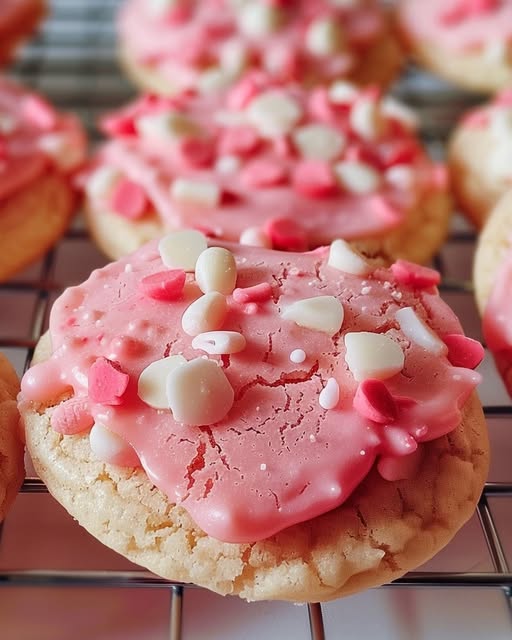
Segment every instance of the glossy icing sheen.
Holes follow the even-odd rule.
[[[408,306],[439,336],[461,334],[460,323],[422,273],[417,280],[423,288],[398,284],[405,274],[380,268],[364,276],[354,276],[328,265],[329,248],[306,254],[294,254],[225,244],[235,255],[237,271],[236,289],[226,297],[227,313],[220,329],[245,336],[245,342],[232,343],[231,355],[215,355],[199,349],[197,340],[180,329],[185,310],[201,296],[191,272],[182,293],[176,297],[176,286],[168,301],[149,296],[141,281],[149,275],[166,270],[155,242],[129,257],[94,272],[86,283],[67,290],[54,305],[49,325],[54,355],[28,372],[22,382],[22,402],[49,403],[70,389],[75,397],[59,407],[60,432],[85,432],[94,422],[119,435],[125,444],[109,461],[134,465],[134,450],[148,476],[172,501],[184,506],[202,529],[222,541],[237,542],[261,540],[292,524],[310,519],[343,503],[377,461],[382,474],[390,479],[410,474],[421,460],[421,443],[448,433],[460,423],[460,409],[480,379],[472,370],[452,366],[441,341],[441,355],[431,352],[403,334],[394,313]],[[177,423],[168,409],[152,409],[136,394],[139,375],[152,363],[170,355],[179,357],[177,367],[197,358],[218,362],[234,394],[218,391],[228,413],[219,422],[200,427]],[[354,332],[370,332],[403,354],[403,371],[394,375],[380,371],[380,379],[357,382],[346,363],[345,335]],[[341,330],[305,328],[296,323],[306,318],[292,304],[318,296],[344,311]],[[352,343],[351,361],[358,356]],[[194,397],[177,399],[193,403]],[[101,380],[92,374],[101,370]],[[165,376],[159,383],[165,389]]]
[[[512,303],[510,293],[510,284],[512,280],[512,251],[509,250],[493,282],[493,288],[485,309],[483,317],[483,329],[485,340],[495,359],[510,394],[512,395],[512,378],[510,374],[512,367],[512,328],[510,322],[510,315],[512,311]]]
[[[233,80],[246,68],[260,69],[274,73],[277,77],[311,82],[337,78],[351,72],[369,47],[384,33],[386,26],[382,11],[373,0],[357,0],[345,4],[354,6],[346,8],[337,5],[344,4],[325,0],[286,0],[278,2],[242,2],[235,0],[177,0],[175,9],[156,11],[151,9],[153,3],[146,0],[130,0],[124,4],[119,17],[119,26],[123,47],[140,62],[156,70],[166,78],[170,86],[176,90],[203,87],[212,90],[202,79],[205,73],[220,70],[226,77],[219,82],[225,85]],[[331,19],[341,31],[338,46],[327,55],[314,55],[306,48],[306,34],[309,25],[317,18]],[[252,34],[239,27],[241,14],[250,4],[270,7],[275,14],[275,26]],[[255,25],[255,19],[248,18],[249,24]]]
[[[112,139],[100,149],[96,165],[116,168],[121,176],[141,186],[148,201],[168,229],[196,226],[213,236],[237,242],[248,228],[257,227],[272,237],[275,221],[288,220],[293,227],[288,241],[271,238],[274,248],[302,250],[328,243],[335,237],[352,239],[383,234],[401,225],[427,194],[446,191],[443,169],[430,161],[421,147],[413,123],[404,123],[374,89],[360,91],[347,84],[351,96],[343,103],[332,102],[329,89],[318,89],[309,94],[296,85],[274,85],[261,76],[249,76],[222,98],[183,96],[171,99],[146,98],[105,119],[104,127]],[[300,118],[285,134],[263,135],[248,117],[252,105],[269,92],[293,101],[300,111]],[[296,133],[309,124],[330,127],[329,141],[336,135],[343,141],[331,160],[309,160],[298,147]],[[192,122],[198,131],[171,136],[164,130],[153,136],[136,133],[140,117],[163,113],[179,114]],[[218,201],[205,205],[177,200],[172,190],[177,177],[219,187]],[[342,183],[336,173],[336,167],[342,162],[356,162],[374,177],[375,185],[362,191]],[[98,192],[87,189],[97,211],[107,210],[122,214],[108,189]],[[379,131],[374,137],[365,135],[366,118],[354,119],[354,113],[361,113],[367,105],[373,115],[369,117],[370,125]],[[131,208],[123,214],[134,219],[144,214],[143,207],[135,217]],[[234,164],[226,171],[222,164],[226,159]]]
[[[41,98],[6,79],[1,77],[0,82],[0,201],[20,191],[52,167],[67,173],[77,168],[85,160],[86,146],[85,137],[78,121],[74,116],[67,114],[60,114]]]
[[[512,40],[512,0],[484,0],[475,2],[475,0],[404,0],[401,5],[401,19],[408,32],[415,38],[437,45],[450,51],[462,52],[477,49],[481,49],[498,41],[508,43]]]

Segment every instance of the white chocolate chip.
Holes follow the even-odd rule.
[[[331,101],[336,104],[349,104],[354,101],[358,94],[358,90],[355,85],[345,81],[337,81],[332,84],[329,90],[329,97]]]
[[[343,272],[358,275],[365,275],[371,272],[372,269],[370,265],[363,257],[363,256],[352,247],[344,239],[337,239],[331,243],[328,261],[328,265]]]
[[[415,173],[411,166],[404,165],[396,165],[389,168],[385,173],[385,178],[386,182],[401,190],[408,190],[413,188],[415,183]]]
[[[176,421],[185,424],[193,426],[211,425],[218,422],[224,418],[233,406],[234,398],[234,391],[223,370],[214,361],[201,358],[197,358],[177,368],[167,377],[167,395],[169,406]]]
[[[344,149],[346,142],[344,135],[332,127],[322,124],[310,124],[296,129],[293,133],[293,140],[303,157],[316,160],[331,161],[338,157]]]
[[[339,403],[340,391],[338,383],[335,378],[330,377],[327,381],[326,386],[322,390],[319,395],[319,403],[322,408],[326,410],[331,410],[335,408]]]
[[[201,181],[183,178],[178,178],[173,181],[170,191],[172,198],[177,201],[188,204],[209,208],[214,208],[219,204],[221,196],[221,189],[216,183],[212,182]]]
[[[181,268],[188,272],[194,272],[199,255],[208,247],[206,236],[200,232],[195,230],[183,230],[169,233],[160,240],[158,247],[160,255],[165,266],[171,269]]]
[[[486,62],[492,64],[502,64],[508,62],[508,55],[509,49],[506,40],[497,39],[491,42],[490,42],[484,46],[483,55]]]
[[[189,336],[196,336],[202,333],[220,330],[223,325],[228,311],[227,302],[225,296],[217,292],[210,292],[202,296],[193,302],[185,311],[182,317],[182,328]]]
[[[240,236],[239,242],[243,245],[260,247],[267,248],[272,248],[272,243],[270,238],[266,232],[260,227],[249,227],[242,232]]]
[[[246,348],[246,340],[244,336],[238,332],[228,331],[213,331],[196,335],[192,342],[192,347],[212,355],[229,355],[241,352]]]
[[[226,155],[224,156],[219,156],[216,162],[215,167],[215,171],[221,174],[227,174],[236,172],[240,168],[241,164],[240,158],[238,156],[230,155]]]
[[[356,381],[374,378],[382,380],[392,377],[401,371],[404,365],[404,354],[399,344],[386,335],[368,332],[355,332],[345,334],[345,343],[346,351],[345,360]]]
[[[124,454],[128,451],[133,452],[130,446],[122,437],[108,429],[101,424],[96,422],[93,426],[89,434],[89,441],[91,450],[95,457],[104,462],[114,462],[117,457]]]
[[[447,346],[417,314],[412,307],[405,307],[396,312],[395,317],[399,324],[402,331],[406,337],[414,343],[435,355],[444,355],[447,351]]]
[[[145,138],[151,139],[168,140],[178,140],[183,137],[197,136],[199,132],[199,128],[197,124],[181,112],[168,110],[159,113],[155,113],[139,116],[135,121],[135,127],[139,135]]]
[[[344,310],[342,305],[336,297],[332,296],[319,296],[317,297],[300,300],[292,304],[284,309],[281,314],[284,319],[293,321],[299,326],[314,330],[320,331],[331,336],[337,333],[341,328],[344,317]]]
[[[297,101],[292,98],[285,95],[282,91],[274,90],[270,90],[260,94],[251,101],[247,110],[247,116],[250,123],[257,128],[262,136],[270,138],[284,135],[290,132],[299,121],[302,115],[302,110]]]
[[[269,3],[259,2],[250,2],[241,7],[238,16],[239,27],[243,34],[250,38],[259,38],[273,33],[279,26],[281,22],[282,15],[280,11]]]
[[[227,295],[231,294],[236,286],[237,274],[237,270],[235,258],[231,251],[221,247],[209,247],[199,256],[196,264],[195,275],[197,284],[203,293],[214,291]]]
[[[121,174],[118,169],[108,165],[104,165],[97,168],[89,177],[86,183],[86,190],[89,197],[94,198],[102,198],[108,195],[114,186],[121,178]]]
[[[345,39],[342,27],[338,22],[330,18],[318,18],[312,22],[307,31],[305,41],[307,49],[314,55],[319,56],[328,56],[342,50],[345,44]]]
[[[389,95],[382,100],[381,105],[382,111],[385,115],[398,121],[408,129],[415,130],[419,127],[419,119],[416,113],[412,109]]]
[[[233,83],[234,75],[225,69],[217,67],[213,67],[200,73],[197,80],[199,92],[203,94],[214,93],[225,89]]]
[[[220,62],[223,69],[233,77],[239,76],[247,66],[249,61],[249,50],[245,43],[239,39],[233,39],[227,41],[222,47],[220,54]]]
[[[161,359],[152,363],[145,368],[140,375],[138,381],[138,395],[143,402],[156,409],[167,409],[168,405],[166,389],[166,381],[169,373],[177,367],[186,363],[186,359],[180,355],[176,355]]]
[[[294,349],[290,354],[290,361],[296,364],[301,364],[305,361],[307,356],[306,355],[305,351],[301,349]]]
[[[350,113],[350,123],[352,130],[364,140],[374,141],[380,137],[384,129],[384,122],[378,105],[373,99],[362,99],[355,102]]]
[[[334,172],[340,183],[348,192],[362,195],[372,193],[377,191],[381,183],[381,177],[377,170],[365,163],[354,161],[345,161],[336,164],[334,167]]]
[[[245,111],[237,111],[221,110],[217,110],[211,116],[213,120],[217,125],[225,127],[235,127],[247,125],[248,121]]]

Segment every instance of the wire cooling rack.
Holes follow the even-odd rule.
[[[97,136],[94,123],[101,112],[119,105],[130,97],[132,90],[119,72],[115,59],[115,37],[112,18],[118,4],[118,0],[52,0],[52,13],[41,32],[25,49],[13,73],[24,82],[43,92],[60,107],[74,110],[83,119],[93,141]],[[512,410],[491,362],[488,358],[483,370],[487,382],[482,397],[491,433],[494,455],[506,459],[486,486],[478,508],[478,521],[489,555],[488,571],[446,571],[438,562],[434,570],[411,573],[390,586],[394,588],[419,588],[488,589],[502,593],[511,618],[509,632],[512,638],[512,575],[508,558],[512,552],[512,539],[509,525],[512,519],[512,473],[509,469],[508,461],[512,446],[512,433],[507,435],[507,428],[512,427]],[[50,252],[45,259],[12,281],[0,286],[0,308],[4,310],[0,318],[0,350],[5,351],[18,366],[20,372],[28,366],[34,347],[45,328],[52,301],[65,287],[83,281],[91,268],[103,264],[104,260],[91,249],[79,220],[56,249]],[[142,570],[7,570],[0,568],[0,587],[60,587],[65,586],[155,588],[166,590],[170,595],[169,639],[182,639],[183,603],[194,587],[170,583]],[[434,154],[441,154],[448,134],[461,111],[475,100],[415,71],[408,71],[395,92],[420,112],[424,128],[424,137]],[[470,229],[457,219],[449,241],[434,263],[443,275],[442,294],[461,316],[467,334],[481,338],[476,311],[473,304],[470,280],[471,262],[475,239]],[[309,607],[309,634],[312,640],[335,637],[325,633],[322,606],[313,603]],[[42,494],[47,490],[37,477],[27,477],[21,492],[28,494]],[[80,255],[85,246],[89,257],[82,263]],[[14,313],[21,321],[9,322],[9,316]]]

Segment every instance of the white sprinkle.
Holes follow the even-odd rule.
[[[455,381],[459,381],[463,378],[460,375],[456,374],[454,375],[453,376],[453,380]]]
[[[317,440],[316,436],[313,434],[312,433],[309,437],[310,442],[315,443]]]
[[[262,471],[266,471],[267,467],[268,466],[264,463],[263,462],[260,466],[260,470]]]
[[[335,408],[339,401],[339,391],[340,393],[338,382],[333,378],[329,378],[324,389],[320,392],[319,397],[319,403],[322,408],[326,410],[330,410]]]
[[[372,288],[370,286],[366,286],[361,289],[361,294],[363,295],[367,295],[371,292]]]
[[[391,293],[391,297],[392,297],[396,300],[401,300],[403,296],[401,291],[394,291],[392,292]]]
[[[129,273],[133,271],[133,267],[131,263],[127,263],[125,266],[124,271],[127,273]]]
[[[215,170],[219,173],[223,174],[227,174],[235,172],[240,168],[241,164],[240,160],[238,156],[232,155],[225,155],[218,158],[215,166]]]
[[[392,288],[392,284],[388,281],[385,281],[383,284],[384,289],[388,290]]]
[[[361,456],[365,456],[366,455],[366,451],[364,450],[360,450],[360,452],[359,452]]]
[[[303,363],[306,359],[306,354],[304,350],[300,349],[296,349],[291,352],[290,357],[290,361],[297,364]]]

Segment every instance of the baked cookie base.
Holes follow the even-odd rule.
[[[17,376],[12,367],[5,357],[0,353],[0,523],[5,516],[7,510],[16,496],[24,478],[24,448],[21,439],[21,431],[19,423],[19,415],[16,404],[16,397],[19,390],[19,382]]]
[[[74,207],[74,194],[66,178],[52,172],[45,174],[28,185],[21,191],[3,201],[0,201],[0,282],[6,279],[43,255],[61,237],[68,227]]]
[[[130,560],[170,580],[195,583],[221,594],[237,595],[248,600],[327,601],[393,580],[428,560],[447,543],[473,513],[487,476],[489,449],[485,424],[479,401],[474,394],[464,409],[462,423],[454,432],[427,445],[421,469],[413,480],[387,483],[374,469],[344,505],[317,518],[294,526],[266,540],[252,544],[223,543],[208,536],[196,526],[183,508],[168,503],[166,497],[152,485],[143,471],[117,467],[92,459],[88,438],[83,435],[63,437],[50,429],[51,407],[21,407],[26,429],[27,444],[37,471],[56,499],[95,537]],[[49,339],[44,337],[36,353],[39,361],[49,356]]]
[[[47,13],[47,5],[46,0],[31,0],[25,2],[24,6],[20,7],[15,20],[9,25],[9,29],[4,32],[0,30],[0,65],[10,62],[14,55],[15,51],[22,43],[26,39],[34,32],[41,21]]]
[[[366,53],[360,65],[350,74],[343,78],[360,85],[366,85],[375,84],[384,88],[389,87],[396,78],[403,64],[403,55],[397,40],[391,35],[387,34],[381,37]],[[170,84],[169,80],[156,70],[137,61],[132,54],[130,48],[120,46],[118,52],[118,58],[125,73],[139,89],[163,95],[173,95],[178,89]]]
[[[452,206],[451,198],[445,193],[435,193],[426,196],[418,207],[410,213],[405,223],[398,228],[385,234],[353,241],[358,248],[369,255],[382,255],[392,259],[402,258],[419,263],[428,263],[447,237]],[[91,235],[98,246],[110,259],[117,259],[131,253],[148,241],[169,231],[155,214],[150,214],[136,221],[132,221],[100,208],[89,200],[85,205],[87,223]],[[333,238],[326,238],[327,245]]]

